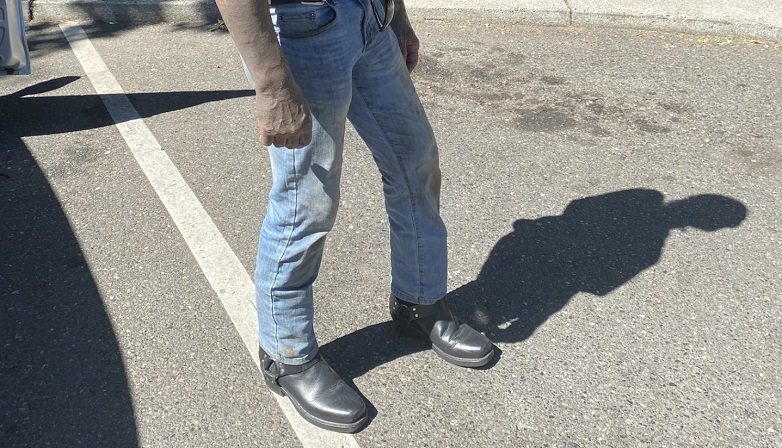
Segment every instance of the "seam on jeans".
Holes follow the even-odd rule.
[[[275,312],[275,305],[274,288],[276,287],[278,278],[280,273],[282,260],[284,259],[290,244],[296,223],[298,208],[298,187],[296,167],[296,151],[291,149],[283,148],[277,148],[291,151],[293,160],[292,166],[293,170],[294,196],[293,218],[290,226],[290,230],[285,240],[285,246],[277,261],[275,275],[270,287],[269,294],[271,301],[271,313],[274,324],[275,353],[274,356],[280,356],[278,331],[279,325],[276,319]]]
[[[412,220],[415,226],[417,254],[418,263],[419,301],[424,295],[423,266],[421,241],[422,237],[416,211],[417,210],[416,203],[411,185],[400,156],[398,155],[379,122],[375,114],[369,106],[369,102],[358,87],[356,89],[363,101],[370,116],[379,130],[385,142],[391,150],[395,157],[405,182],[408,192],[408,196],[411,204],[412,216]]]

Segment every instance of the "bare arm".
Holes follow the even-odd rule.
[[[271,19],[267,0],[217,0],[217,5],[234,41],[254,80],[256,93],[256,110],[261,144],[296,148],[305,146],[311,142],[312,124],[308,104],[301,90],[294,80],[289,66],[278,43]]]

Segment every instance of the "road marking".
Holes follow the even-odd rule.
[[[213,289],[218,296],[260,372],[257,336],[257,318],[254,301],[254,284],[244,267],[173,163],[143,121],[81,27],[76,24],[60,24],[61,28],[73,51],[145,175],[173,220]],[[342,447],[359,448],[353,435],[335,433],[318,428],[305,421],[295,410],[289,400],[269,392],[277,401],[304,448]],[[258,383],[248,387],[258,387],[262,384],[259,377]]]

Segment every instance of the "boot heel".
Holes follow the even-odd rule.
[[[273,376],[267,372],[263,370],[263,376],[267,387],[274,393],[280,396],[285,396],[285,395],[281,387],[276,382]]]
[[[394,319],[395,329],[399,332],[405,335],[413,337],[421,337],[420,332],[410,323],[400,319]]]

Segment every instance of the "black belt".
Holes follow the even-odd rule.
[[[276,6],[288,4],[299,3],[307,2],[307,0],[269,0],[269,5],[272,6]]]

